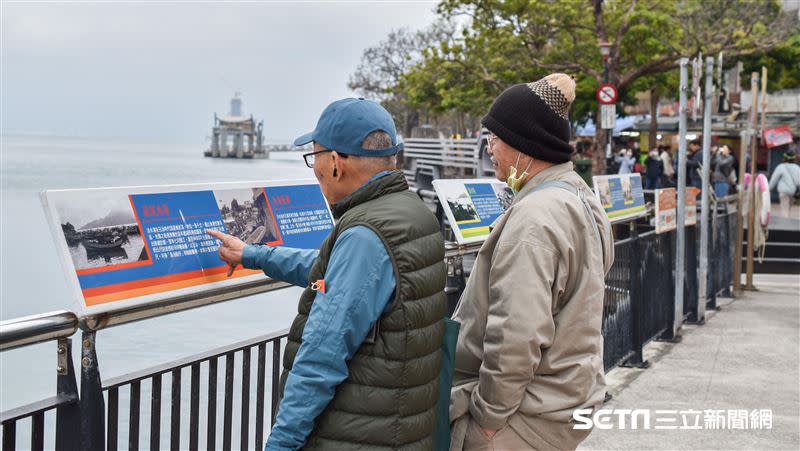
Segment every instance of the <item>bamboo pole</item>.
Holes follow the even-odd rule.
[[[763,66],[762,65],[761,87],[761,118],[760,125],[759,136],[763,136],[765,126],[766,106],[766,102],[767,90],[766,92],[767,84],[767,67]]]
[[[758,106],[757,102],[759,73],[757,72],[751,72],[751,106],[752,112],[750,126],[752,132],[750,138],[750,166],[749,170],[751,178],[747,193],[748,211],[747,252],[745,289],[755,289],[752,282],[753,274],[754,238],[755,218],[755,204],[756,188],[755,183],[757,152],[757,134]]]

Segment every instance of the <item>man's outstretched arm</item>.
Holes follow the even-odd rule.
[[[264,245],[248,245],[243,248],[242,265],[246,268],[263,270],[266,275],[272,278],[290,283],[294,285],[304,287],[308,285],[308,276],[311,268],[318,257],[319,251],[314,249],[305,249],[282,247],[276,247]]]
[[[312,266],[318,257],[319,250],[302,249],[256,245],[248,245],[235,236],[223,233],[209,228],[205,233],[221,241],[219,252],[219,258],[229,265],[228,278],[232,275],[236,267],[240,264],[249,269],[262,269],[267,276],[303,287],[308,285],[308,275]]]

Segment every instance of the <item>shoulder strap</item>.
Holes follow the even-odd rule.
[[[516,201],[531,193],[548,188],[559,188],[570,192],[579,197],[591,222],[596,236],[601,246],[601,254],[605,258],[602,238],[595,218],[586,198],[584,191],[578,189],[573,185],[561,180],[548,180],[531,189],[515,200]]]

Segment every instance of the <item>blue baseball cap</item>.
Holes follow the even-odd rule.
[[[345,154],[359,156],[373,156],[377,157],[394,155],[402,149],[402,144],[398,144],[395,124],[390,114],[379,103],[361,98],[346,98],[334,102],[327,106],[321,115],[314,131],[303,135],[294,140],[294,146],[301,146],[311,142],[316,142],[328,149]],[[365,138],[374,131],[385,131],[391,138],[392,146],[383,149],[373,150],[363,149],[362,144]]]

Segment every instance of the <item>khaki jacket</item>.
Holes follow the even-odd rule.
[[[498,221],[480,250],[454,318],[461,323],[456,354],[450,413],[451,423],[468,414],[483,428],[498,429],[508,426],[534,447],[542,448],[574,449],[590,432],[572,429],[572,411],[581,408],[598,408],[605,398],[602,326],[605,276],[614,260],[613,236],[607,216],[588,186],[573,170],[572,162],[551,166],[533,177],[519,193],[507,211]],[[601,243],[580,197],[566,190],[554,187],[527,193],[546,180],[563,180],[584,191],[598,226]]]

